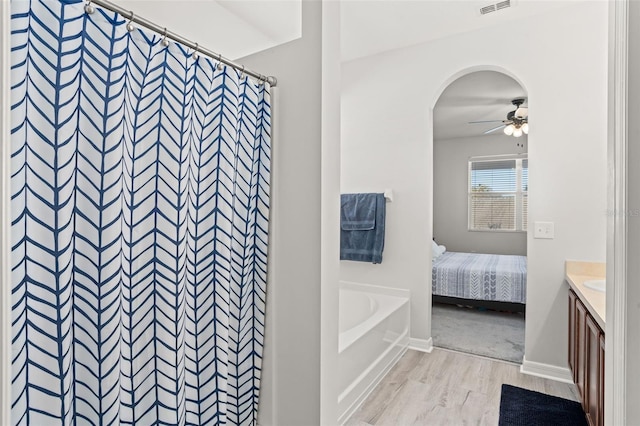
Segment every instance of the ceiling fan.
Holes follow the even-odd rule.
[[[493,120],[473,121],[468,124],[473,124],[497,122],[503,123],[482,133],[484,134],[488,134],[500,129],[503,129],[504,133],[511,136],[518,137],[522,136],[523,133],[527,135],[529,130],[528,119],[528,108],[520,106],[525,102],[525,98],[517,98],[510,101],[516,108],[515,110],[508,112],[506,120]]]

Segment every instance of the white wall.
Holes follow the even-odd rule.
[[[412,338],[430,338],[430,241],[432,237],[432,109],[439,95],[449,82],[471,70],[486,69],[504,71],[520,82],[528,93],[531,129],[529,135],[530,221],[555,221],[555,240],[538,240],[529,235],[527,245],[529,271],[525,360],[567,368],[567,293],[564,275],[564,259],[605,261],[606,222],[607,14],[607,2],[576,2],[570,6],[547,13],[343,64],[341,189],[345,192],[393,187],[397,199],[388,209],[387,234],[383,264],[375,265],[341,262],[341,279],[390,285],[411,290]]]
[[[239,62],[266,75],[275,75],[278,79],[275,102],[272,170],[274,174],[272,189],[272,229],[269,254],[272,258],[269,274],[266,315],[265,350],[259,414],[259,423],[263,425],[295,425],[320,424],[320,337],[321,315],[320,309],[321,285],[320,245],[321,239],[321,173],[320,166],[321,144],[321,6],[319,2],[305,2],[302,11],[302,38],[280,46],[243,58]]]
[[[341,93],[340,26],[340,2],[324,1],[322,5],[322,125],[321,184],[322,188],[321,257],[321,423],[325,425],[334,425],[338,417],[338,344],[339,268],[340,228],[340,100]]]
[[[640,204],[640,170],[637,166],[640,161],[640,124],[637,119],[640,114],[640,2],[630,0],[629,4],[628,85],[628,126],[627,141],[628,145],[627,158],[627,211],[618,214],[626,214],[627,225],[626,294],[626,329],[623,336],[625,340],[626,380],[623,393],[626,400],[626,418],[627,424],[637,424],[640,418],[640,363],[638,363],[638,354],[640,354],[640,311],[640,261]],[[607,319],[611,318],[607,311]]]
[[[526,153],[526,134],[518,139],[500,132],[495,134],[466,138],[459,138],[434,141],[433,224],[433,236],[438,244],[444,244],[448,251],[522,255],[526,255],[527,236],[526,232],[481,232],[468,230],[468,161],[470,157],[496,155]],[[524,143],[525,147],[519,147],[517,143]]]
[[[248,67],[278,78],[275,102],[273,148],[273,173],[271,255],[267,301],[267,325],[259,420],[260,425],[295,425],[335,424],[337,417],[337,388],[338,322],[339,214],[340,110],[339,4],[330,2],[302,1],[302,38],[239,60]]]

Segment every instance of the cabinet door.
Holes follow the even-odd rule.
[[[605,381],[604,377],[605,367],[605,338],[604,333],[601,332],[599,342],[599,373],[598,400],[599,398],[598,407],[598,419],[597,426],[604,426],[604,393]]]
[[[569,318],[568,339],[568,364],[573,376],[574,383],[577,382],[576,357],[576,302],[577,296],[573,290],[569,289],[569,299],[568,314]]]
[[[591,315],[587,315],[586,320],[586,353],[587,357],[586,361],[585,396],[584,398],[586,402],[584,406],[589,424],[594,426],[599,424],[598,420],[600,417],[599,409],[600,397],[600,348],[600,329]]]
[[[575,382],[578,389],[583,407],[587,407],[587,402],[585,396],[585,379],[586,357],[585,326],[586,316],[586,309],[582,302],[578,299],[576,299],[576,307],[575,311],[576,329],[575,327],[577,347],[576,348],[576,378]]]

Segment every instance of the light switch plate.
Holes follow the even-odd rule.
[[[554,239],[554,222],[534,222],[534,238],[543,239]]]

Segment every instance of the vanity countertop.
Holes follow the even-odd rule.
[[[605,279],[606,275],[606,270],[605,263],[595,262],[584,262],[567,260],[565,263],[565,279],[603,330],[605,329],[605,319],[606,293],[588,288],[584,285],[585,282],[591,280]]]

